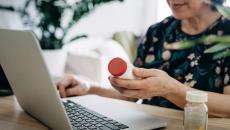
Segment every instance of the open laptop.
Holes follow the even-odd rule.
[[[26,112],[43,123],[50,128],[54,130],[86,130],[90,129],[95,130],[120,130],[118,129],[132,130],[153,129],[167,126],[165,122],[155,118],[154,117],[143,112],[128,108],[119,108],[119,106],[114,105],[110,106],[106,103],[101,103],[93,107],[89,108],[82,102],[76,102],[75,98],[61,99],[58,93],[55,85],[51,78],[44,61],[38,41],[33,33],[29,31],[20,31],[0,29],[0,62],[9,81],[20,105],[23,109]],[[97,99],[92,97],[92,102]],[[100,98],[98,98],[99,102]]]

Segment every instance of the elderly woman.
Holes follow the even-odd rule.
[[[145,99],[142,103],[178,109],[183,109],[186,102],[185,98],[186,92],[192,89],[196,89],[204,91],[208,91],[208,100],[209,114],[220,117],[230,117],[230,92],[230,82],[229,78],[230,74],[230,58],[228,57],[216,60],[212,60],[212,55],[204,53],[206,46],[200,44],[186,50],[170,50],[167,48],[176,42],[186,40],[194,40],[210,34],[215,35],[230,35],[230,21],[221,16],[215,8],[203,0],[167,0],[169,6],[172,10],[173,16],[166,18],[161,22],[150,27],[147,32],[146,37],[140,45],[138,49],[138,54],[134,64],[138,67],[134,69],[133,73],[141,79],[135,80],[127,80],[111,77],[109,79],[112,85],[116,89],[107,89],[92,85],[91,87],[87,88],[80,85],[80,81],[71,76],[67,76],[58,83],[59,90],[61,97],[82,95],[89,94],[93,94],[132,101],[136,101],[138,99]],[[212,1],[222,5],[224,0],[212,0]]]

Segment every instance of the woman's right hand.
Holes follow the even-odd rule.
[[[66,75],[66,76],[62,78],[62,79],[57,82],[57,87],[59,91],[61,97],[63,98],[73,96],[80,96],[85,95],[89,93],[90,85],[89,81],[83,80],[73,75]]]

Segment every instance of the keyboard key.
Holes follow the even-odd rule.
[[[112,130],[112,129],[105,126],[101,126],[103,127],[99,127],[100,129],[105,130]]]
[[[79,127],[78,128],[83,130],[87,128],[85,126],[81,126]]]
[[[83,115],[79,115],[78,118],[83,118],[85,116]]]
[[[82,124],[88,128],[90,126],[92,126],[92,124],[88,123],[84,123],[86,124]]]
[[[82,114],[86,116],[90,114],[86,112]]]
[[[73,121],[79,122],[84,121],[80,118],[79,118]]]
[[[95,117],[94,115],[90,114],[86,116],[90,118]]]
[[[89,119],[86,120],[86,121],[91,123],[92,125],[93,120]]]
[[[105,126],[103,124],[97,123],[99,124],[95,124],[95,126],[100,127]]]
[[[120,128],[119,127],[112,124],[106,124],[104,125],[114,130],[119,130]]]
[[[103,121],[99,123],[103,124],[107,124],[109,122]]]
[[[95,116],[90,119],[96,120],[99,118]]]
[[[87,122],[83,120],[84,121],[78,122],[81,124],[86,124]]]
[[[95,121],[99,122],[103,122],[105,120],[103,120],[99,118],[96,120]]]
[[[93,121],[92,120],[91,124],[95,125],[99,123],[95,121]]]
[[[117,122],[114,120],[108,120],[109,123],[115,124]]]
[[[123,129],[130,128],[128,126],[121,124],[123,125],[117,126],[121,129]]]
[[[87,128],[94,130],[98,128],[97,127],[93,125]]]
[[[72,126],[77,127],[83,126],[79,123],[73,123]]]
[[[81,118],[84,120],[86,120],[91,119],[89,118],[85,116],[86,117]]]
[[[115,122],[114,125],[118,126],[123,125],[121,123],[117,122]]]
[[[111,119],[109,118],[103,118],[103,120],[107,121],[111,121]]]

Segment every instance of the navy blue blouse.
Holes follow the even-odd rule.
[[[193,40],[209,35],[230,35],[230,21],[222,17],[221,17],[205,31],[199,34],[195,35],[191,35],[187,34],[181,30],[181,22],[173,17],[168,17],[161,22],[154,25],[149,28],[143,42],[139,45],[136,59],[134,63],[135,66],[145,68],[155,68],[163,70],[169,74],[172,77],[176,79],[182,83],[193,88],[201,90],[214,92],[219,93],[223,93],[224,87],[230,85],[230,57],[227,57],[216,60],[212,58],[213,54],[207,54],[203,51],[208,48],[207,46],[200,44],[188,49],[184,50],[169,50],[163,47],[164,45],[171,44],[178,41],[189,40]],[[162,97],[154,97],[145,101],[142,103],[148,104],[171,108],[181,109],[169,101]]]

